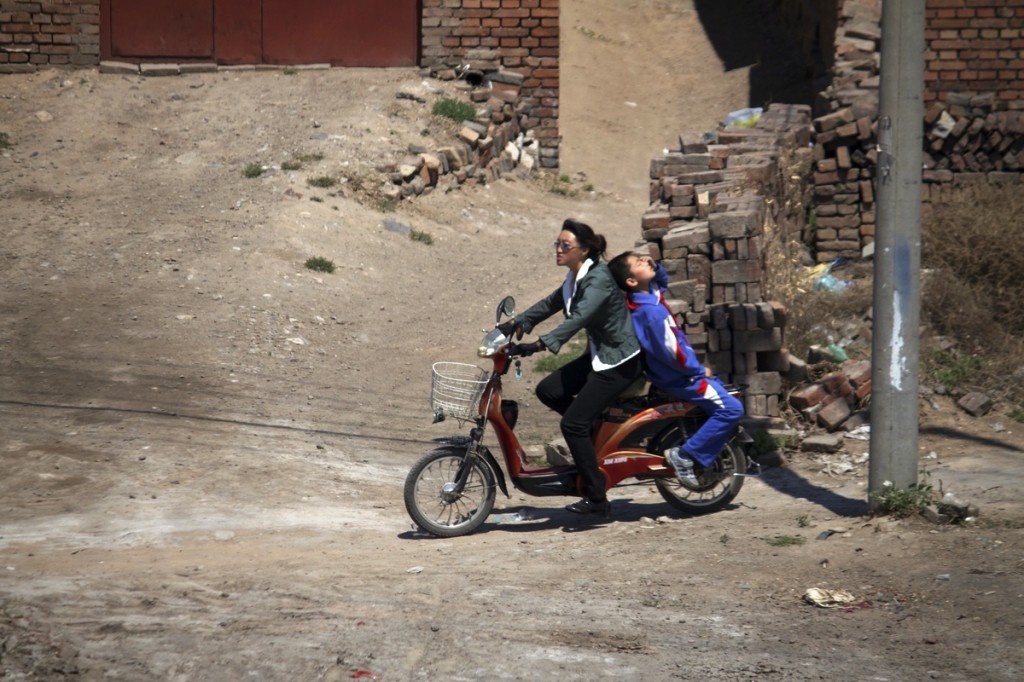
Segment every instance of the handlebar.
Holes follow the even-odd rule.
[[[518,344],[511,342],[507,345],[509,357],[529,357],[543,349],[537,347],[537,342]]]

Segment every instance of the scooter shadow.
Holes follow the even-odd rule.
[[[698,517],[679,512],[666,503],[636,503],[630,498],[614,498],[610,515],[581,515],[570,512],[562,508],[540,507],[517,505],[493,510],[490,516],[473,534],[497,532],[520,533],[560,530],[565,533],[577,533],[597,530],[615,522],[637,522],[644,518],[655,518],[666,515],[684,519]],[[410,530],[398,535],[399,539],[441,539],[419,530]],[[741,508],[741,504],[731,504],[716,512],[720,514]]]

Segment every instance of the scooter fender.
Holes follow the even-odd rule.
[[[499,487],[506,497],[510,497],[508,490],[504,472],[497,462],[493,455],[487,447],[481,445],[480,450],[481,455],[489,465],[494,473]]]
[[[497,480],[499,487],[506,497],[510,497],[503,469],[498,464],[494,456],[486,446],[481,445],[479,449],[480,454],[492,469]],[[470,445],[471,439],[465,436],[451,436],[432,439],[435,442],[442,443],[447,445],[466,446]]]

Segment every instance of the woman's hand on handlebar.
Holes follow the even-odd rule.
[[[546,350],[546,347],[540,339],[534,342],[522,344],[510,344],[510,354],[513,356],[520,356],[527,357],[541,351]]]
[[[517,323],[515,319],[511,319],[497,325],[497,329],[502,332],[505,336],[511,340],[514,334],[516,340],[521,340],[523,336],[524,332],[522,325]]]

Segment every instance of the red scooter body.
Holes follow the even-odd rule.
[[[651,452],[647,449],[654,438],[680,420],[696,418],[694,405],[678,401],[642,407],[633,402],[625,401],[609,408],[595,425],[593,440],[600,470],[604,473],[607,490],[630,478],[664,476],[675,477],[661,452]],[[575,466],[530,467],[526,462],[525,453],[503,412],[502,387],[500,364],[508,361],[507,357],[495,358],[495,369],[480,401],[480,412],[486,416],[497,438],[509,476],[517,489],[533,495],[575,495],[580,494],[575,478]],[[571,480],[567,488],[564,484]],[[560,485],[552,485],[556,480]]]

